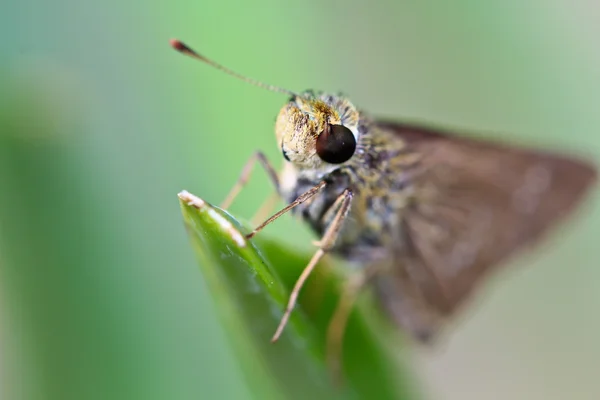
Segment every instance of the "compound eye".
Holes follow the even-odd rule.
[[[342,125],[333,125],[327,124],[323,132],[317,137],[316,146],[317,155],[324,161],[331,164],[340,164],[349,160],[355,152],[356,146],[356,140],[353,133],[346,127]]]
[[[288,155],[287,156],[287,152],[284,149],[282,145],[281,151],[282,149],[282,154],[285,160],[289,162],[291,161]]]

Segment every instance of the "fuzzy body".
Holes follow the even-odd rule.
[[[357,109],[345,97],[308,92],[292,98],[280,111],[275,128],[278,143],[287,162],[280,178],[280,194],[289,202],[324,180],[327,184],[319,193],[294,209],[320,237],[335,218],[337,198],[347,189],[353,192],[351,206],[331,251],[362,266],[375,266],[377,271],[373,279],[373,285],[383,304],[398,324],[420,339],[430,339],[446,317],[459,306],[487,273],[514,253],[537,240],[550,226],[574,209],[595,180],[596,172],[591,164],[571,157],[476,140],[418,126],[374,121]],[[356,140],[356,148],[351,157],[340,164],[327,163],[320,158],[317,144],[328,125],[343,125]]]

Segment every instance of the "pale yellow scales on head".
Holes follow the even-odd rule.
[[[349,101],[341,97],[324,94],[316,96],[309,91],[301,95],[295,96],[281,109],[276,120],[275,131],[278,144],[289,161],[298,167],[305,168],[331,170],[331,164],[326,163],[317,155],[317,138],[327,130],[328,125],[342,125],[350,130],[358,143],[359,136],[358,131],[359,112]]]

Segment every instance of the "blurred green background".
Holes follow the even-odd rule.
[[[285,98],[247,85],[177,54],[168,47],[168,39],[176,36],[234,70],[292,90],[317,89],[345,92],[358,105],[372,113],[479,131],[485,136],[582,154],[593,160],[600,160],[600,5],[584,0],[409,2],[314,1],[286,2],[263,0],[248,2],[210,1],[137,2],[60,0],[52,2],[29,0],[4,4],[0,15],[0,387],[2,399],[244,399],[250,396],[225,339],[184,231],[176,193],[184,188],[218,204],[254,149],[262,149],[277,165],[282,161],[273,136],[274,119]],[[498,276],[440,345],[431,350],[413,349],[412,356],[426,394],[435,399],[596,399],[600,397],[600,208],[596,190],[579,214],[540,247]],[[260,171],[232,210],[250,218],[271,187]],[[306,228],[286,217],[265,232],[311,248]]]

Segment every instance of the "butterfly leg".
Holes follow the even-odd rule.
[[[326,181],[321,181],[321,182],[304,193],[291,203],[270,217],[261,224],[254,229],[250,234],[246,235],[247,240],[251,238],[269,224],[275,220],[295,207],[303,203],[311,198],[315,195],[326,185]]]
[[[271,195],[266,199],[258,210],[251,219],[251,222],[253,226],[257,225],[261,222],[267,219],[269,215],[272,211],[280,198],[279,193],[271,193]]]
[[[319,261],[334,244],[342,227],[343,223],[349,212],[353,195],[352,191],[346,189],[338,198],[332,207],[339,206],[334,218],[328,227],[319,243],[320,247],[311,259],[296,282],[291,293],[285,310],[281,320],[271,341],[274,342],[278,340],[283,330],[296,303],[299,293],[305,282]]]
[[[257,151],[252,155],[243,168],[237,181],[219,207],[226,210],[232,204],[234,200],[248,181],[253,170],[254,164],[258,161],[266,171],[278,194],[279,192],[279,179],[277,173],[264,154],[263,152]]]
[[[338,384],[341,383],[342,373],[341,374],[343,338],[349,318],[358,297],[361,291],[371,279],[378,269],[375,263],[360,272],[350,277],[343,288],[336,308],[328,326],[326,351],[327,361],[330,371],[334,379]]]

